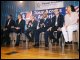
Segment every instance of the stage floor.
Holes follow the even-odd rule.
[[[77,51],[76,47],[75,50],[72,50],[72,48],[70,49],[65,48],[64,52],[62,53],[60,48],[59,47],[59,46],[54,47],[54,45],[52,51],[51,49],[47,50],[46,50],[43,48],[35,48],[31,46],[31,47],[27,49],[28,48],[23,47],[25,48],[21,47],[13,47],[15,48],[9,47],[1,47],[1,59],[79,59],[79,51]]]

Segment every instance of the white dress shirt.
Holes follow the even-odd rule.
[[[67,14],[65,16],[65,25],[69,25],[78,24],[76,23],[79,18],[77,12],[71,12],[71,15]]]
[[[9,25],[10,21],[10,18],[9,20],[7,25]]]
[[[58,18],[58,14],[56,17],[55,26],[57,26],[58,22],[57,23]]]

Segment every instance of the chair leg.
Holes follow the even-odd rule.
[[[61,49],[61,43],[60,45],[61,41],[59,38],[59,46]]]
[[[15,40],[12,40],[12,46],[14,49],[15,44]]]
[[[50,40],[49,42],[49,50],[53,51],[52,50],[52,44]]]
[[[62,53],[64,53],[64,49],[65,43],[63,36],[62,35],[61,43]]]
[[[28,42],[26,40],[26,48],[28,48]]]
[[[64,45],[66,44],[62,43],[62,53],[64,53]]]
[[[74,47],[75,45],[73,41],[72,45],[73,47],[73,51],[74,49]]]
[[[23,47],[23,42],[24,41],[20,40],[19,47]],[[20,45],[20,43],[21,43],[21,44]]]
[[[79,29],[77,33],[78,33],[78,51],[79,49]]]
[[[12,47],[12,40],[10,40],[10,47]]]
[[[24,47],[23,43],[24,43],[22,40],[22,47]]]
[[[55,50],[57,46],[57,43],[55,43]]]

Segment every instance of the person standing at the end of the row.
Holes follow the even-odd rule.
[[[72,34],[73,36],[73,31],[78,30],[79,27],[77,22],[79,18],[77,12],[76,13],[73,5],[69,5],[71,6],[67,6],[67,14],[65,16],[65,22],[63,27],[62,28],[62,32],[66,43],[72,43],[73,38]]]

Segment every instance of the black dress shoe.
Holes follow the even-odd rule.
[[[55,38],[52,43],[54,44],[56,42]]]
[[[72,40],[71,42],[68,43],[71,44],[72,44]]]
[[[6,45],[6,47],[10,47],[10,45]]]
[[[48,50],[49,48],[50,47],[45,47],[45,50]]]
[[[39,48],[39,46],[35,46],[35,48]]]
[[[49,47],[49,44],[45,44],[45,47]]]
[[[65,45],[65,47],[68,47],[68,45]]]
[[[35,47],[37,45],[32,45]]]
[[[33,45],[35,48],[39,48],[39,45]]]
[[[69,44],[69,42],[65,42],[65,44]]]
[[[19,44],[14,45],[17,46],[19,46]]]
[[[57,46],[59,46],[59,43],[57,43]]]
[[[79,52],[79,49],[78,50]]]

